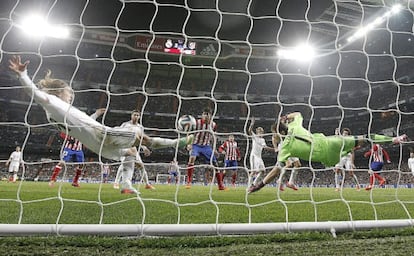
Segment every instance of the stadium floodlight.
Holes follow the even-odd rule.
[[[42,16],[36,15],[30,15],[24,19],[19,27],[28,35],[34,37],[45,37],[43,36],[58,38],[67,38],[69,35],[69,31],[66,27],[58,25],[52,25],[48,23],[47,22]]]
[[[304,62],[309,61],[313,59],[315,55],[315,51],[312,46],[305,44],[303,44],[298,46],[291,49],[282,49],[278,50],[277,55],[278,53],[279,58],[283,59],[296,60]]]
[[[377,26],[386,20],[386,18],[387,18],[395,14],[399,13],[402,7],[398,4],[397,4],[393,6],[390,11],[388,11],[384,14],[382,16],[378,17],[372,22],[363,27],[359,28],[354,34],[347,39],[349,43],[360,38],[367,34],[368,32],[372,30]]]

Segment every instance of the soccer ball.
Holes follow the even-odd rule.
[[[196,126],[196,120],[193,116],[189,115],[182,115],[178,120],[177,127],[179,131],[189,132],[195,130]]]

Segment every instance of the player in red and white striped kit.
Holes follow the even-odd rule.
[[[219,153],[221,153],[225,155],[225,163],[224,167],[227,169],[232,170],[232,176],[231,183],[234,188],[236,186],[235,185],[237,177],[237,171],[238,163],[241,159],[240,152],[237,142],[235,140],[234,135],[231,134],[225,142],[218,149]]]
[[[378,174],[382,169],[384,164],[384,157],[387,162],[387,163],[391,163],[391,161],[388,152],[379,144],[373,144],[373,145],[370,151],[367,151],[364,155],[364,157],[370,157],[371,155],[371,160],[369,172],[370,176],[370,183],[365,189],[370,191],[373,187],[375,182],[375,178],[379,180],[379,187],[383,186],[387,180]]]
[[[194,138],[193,144],[191,146],[190,155],[187,168],[187,183],[186,187],[187,189],[191,188],[192,182],[192,178],[194,170],[194,164],[197,157],[201,156],[205,157],[207,163],[211,164],[215,167],[218,166],[216,157],[211,145],[211,142],[213,138],[213,133],[217,130],[217,125],[211,118],[212,113],[210,109],[204,109],[202,113],[202,118],[196,120],[196,131]],[[224,177],[224,173],[219,171],[215,173],[217,181],[219,190],[227,190],[224,185],[223,179]]]
[[[77,139],[62,132],[61,131],[60,136],[64,141],[64,147],[61,158],[62,160],[55,166],[50,179],[49,186],[53,187],[56,180],[63,167],[65,162],[69,162],[80,163],[75,166],[75,173],[72,182],[72,186],[76,187],[80,187],[79,183],[79,179],[81,174],[84,167],[84,159],[83,144]],[[96,120],[100,116],[105,112],[104,108],[96,110],[96,112],[90,117]]]

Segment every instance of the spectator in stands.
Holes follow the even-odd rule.
[[[112,128],[104,125],[91,118],[77,108],[71,105],[73,98],[73,92],[67,83],[61,80],[51,78],[51,72],[49,71],[44,79],[39,82],[40,89],[32,82],[27,73],[27,68],[29,61],[22,63],[20,56],[15,56],[10,59],[9,68],[17,74],[22,85],[29,96],[33,96],[35,101],[43,107],[49,121],[57,126],[60,131],[64,132],[68,135],[78,139],[92,151],[106,158],[119,161],[122,156],[137,156],[137,151],[136,146],[143,145],[154,148],[176,147],[177,143],[181,147],[192,143],[193,136],[191,135],[178,141],[175,139],[167,139],[156,137],[150,137],[145,134],[143,130],[137,128],[132,131],[127,128],[116,127]]]
[[[326,136],[320,133],[311,133],[303,127],[303,118],[300,112],[294,112],[280,118],[278,125],[278,131],[283,130],[287,131],[287,135],[279,152],[276,164],[269,174],[265,177],[261,183],[256,186],[249,188],[248,192],[251,193],[258,191],[278,176],[281,170],[285,167],[287,159],[292,156],[298,157],[303,160],[310,161],[319,162],[327,166],[333,166],[339,161],[340,157],[352,151],[355,146],[362,145],[368,141],[372,141],[376,143],[401,143],[407,140],[407,135],[402,135],[394,138],[382,135],[372,134],[369,136],[347,136],[343,137],[333,136]]]

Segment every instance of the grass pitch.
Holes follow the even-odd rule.
[[[194,185],[191,189],[187,189],[183,186],[156,185],[156,190],[147,190],[139,186],[140,196],[120,194],[119,190],[113,189],[111,184],[92,184],[82,183],[80,188],[73,187],[68,183],[56,183],[54,188],[50,188],[46,182],[23,182],[14,183],[0,182],[0,209],[8,209],[0,211],[0,223],[15,224],[19,223],[50,224],[71,224],[75,223],[84,224],[186,224],[191,223],[198,224],[221,223],[250,223],[321,221],[340,221],[359,220],[410,219],[414,212],[414,199],[411,189],[401,188],[376,188],[372,191],[358,190],[347,188],[340,192],[336,192],[331,188],[301,188],[297,191],[287,189],[283,192],[279,191],[274,187],[267,187],[253,194],[247,194],[245,187],[232,188],[228,191],[219,191],[216,186],[200,186]]]
[[[47,224],[54,223],[67,224],[71,223],[94,224],[167,223],[248,223],[250,218],[253,223],[266,222],[309,221],[381,219],[408,219],[413,213],[414,197],[410,189],[375,189],[369,192],[364,190],[358,191],[348,188],[339,193],[330,188],[302,188],[298,191],[287,190],[279,193],[274,187],[267,187],[256,193],[247,196],[245,187],[232,188],[228,191],[218,191],[216,186],[193,186],[189,191],[182,186],[157,185],[155,191],[139,188],[142,196],[122,195],[109,184],[81,184],[81,188],[74,188],[68,183],[57,183],[54,188],[49,188],[47,183],[39,182],[30,182],[14,183],[0,182],[0,223],[6,224],[27,223]],[[184,255],[354,255],[407,255],[414,246],[414,228],[408,228],[401,230],[377,230],[341,233],[335,238],[327,232],[283,233],[249,236],[179,237],[156,238],[146,237],[133,237],[127,238],[94,236],[0,237],[0,244],[3,255]]]

